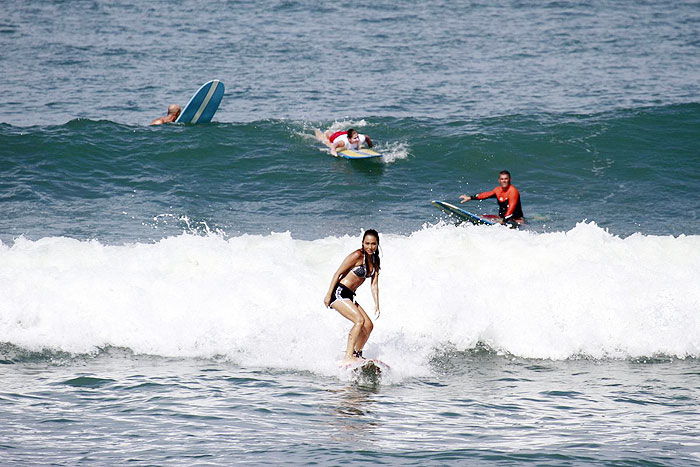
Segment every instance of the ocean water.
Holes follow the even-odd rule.
[[[700,4],[693,2],[395,2],[320,5],[310,1],[113,3],[98,1],[0,2],[0,376],[0,462],[4,465],[228,465],[232,464],[551,465],[700,465],[700,105]],[[350,323],[321,303],[334,271],[368,228],[379,229],[382,259],[380,290],[381,315],[364,352],[392,367],[379,378],[366,378],[338,369]],[[429,203],[492,189],[502,169],[511,170],[529,224],[522,230],[457,224]],[[215,77],[226,84],[226,94],[212,124],[147,126],[172,103],[184,104],[200,84]],[[330,157],[313,138],[313,128],[350,128],[369,134],[385,158],[354,162]],[[464,206],[477,213],[495,213],[496,202],[489,199]],[[358,289],[358,302],[373,309],[369,286]]]

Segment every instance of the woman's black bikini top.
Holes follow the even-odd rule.
[[[355,267],[352,271],[355,275],[361,278],[369,278],[374,276],[376,269],[371,272],[373,273],[369,274],[368,273],[368,268],[366,264],[366,255],[365,257],[362,265]]]

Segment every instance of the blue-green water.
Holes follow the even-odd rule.
[[[410,233],[439,219],[439,212],[429,204],[431,199],[457,200],[459,194],[491,190],[497,183],[498,171],[507,168],[522,193],[525,212],[533,229],[544,231],[568,230],[585,219],[622,236],[637,232],[662,235],[699,234],[700,201],[690,193],[700,185],[700,158],[695,145],[700,127],[700,105],[690,104],[606,112],[594,115],[548,114],[455,120],[373,117],[349,122],[377,140],[378,148],[388,154],[385,162],[333,160],[312,139],[312,128],[333,123],[278,120],[157,128],[76,119],[62,125],[24,128],[5,125],[0,130],[5,178],[2,183],[5,217],[1,237],[6,242],[19,235],[34,239],[49,235],[94,238],[110,242],[147,241],[182,232],[184,218],[190,219],[190,227],[204,225],[230,234],[290,231],[298,239],[357,232],[370,224],[383,232]],[[477,212],[495,213],[496,203],[492,200],[468,205]]]
[[[543,2],[361,2],[346,6],[303,2],[136,3],[92,1],[0,3],[0,209],[0,408],[0,460],[4,464],[195,465],[262,464],[583,464],[699,465],[700,354],[700,101],[700,6],[695,2]],[[365,353],[389,362],[392,370],[378,381],[362,381],[337,369],[349,323],[321,303],[332,274],[368,227],[381,231],[381,313]],[[527,230],[456,225],[429,203],[492,189],[499,170],[510,169],[529,223]],[[226,94],[212,124],[146,126],[172,103],[183,105],[200,84],[215,77],[226,84]],[[349,128],[369,134],[386,157],[381,161],[350,161],[330,157],[313,138],[313,128]],[[495,213],[495,200],[465,205],[477,213]],[[369,286],[358,290],[358,301],[371,308]]]

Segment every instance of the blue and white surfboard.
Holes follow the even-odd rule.
[[[217,80],[212,80],[201,86],[198,91],[194,94],[177,119],[175,123],[203,123],[210,122],[218,108],[224,93],[224,84]]]
[[[433,200],[432,204],[446,213],[454,216],[461,221],[467,221],[477,225],[493,225],[494,222],[464,210],[450,203],[442,201]]]

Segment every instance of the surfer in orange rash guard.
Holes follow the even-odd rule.
[[[373,323],[363,308],[355,300],[355,291],[366,279],[370,279],[373,298],[375,302],[375,317],[378,318],[380,314],[379,304],[378,279],[380,267],[380,260],[378,252],[379,242],[378,233],[374,230],[370,229],[364,232],[361,248],[354,251],[347,256],[333,275],[328,291],[324,299],[324,305],[337,311],[344,317],[353,322],[348,338],[347,346],[343,361],[345,364],[363,360],[362,351],[373,329]]]
[[[471,196],[462,194],[460,197],[461,203],[475,199],[480,200],[496,197],[499,205],[499,214],[501,224],[520,224],[524,223],[524,219],[519,192],[511,183],[511,176],[508,170],[504,170],[499,173],[499,186],[490,191],[479,193]]]
[[[170,123],[174,122],[179,116],[181,112],[181,106],[173,104],[168,107],[168,112],[166,116],[155,119],[150,125],[158,125],[166,123]]]

